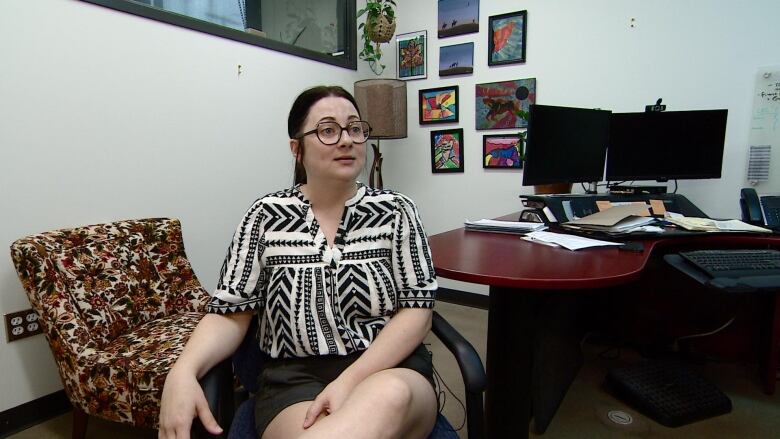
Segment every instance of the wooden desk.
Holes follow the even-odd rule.
[[[662,248],[683,246],[720,247],[780,247],[780,236],[715,235],[650,239],[642,240],[646,250],[640,253],[607,248],[572,251],[524,241],[513,235],[466,231],[461,228],[429,237],[436,272],[440,277],[490,286],[486,368],[488,381],[485,404],[487,438],[527,437],[527,426],[533,416],[535,432],[541,433],[545,431],[582,363],[579,340],[570,338],[571,322],[576,313],[579,301],[587,297],[587,290],[622,285],[639,279],[652,254]],[[780,321],[774,319],[770,324],[773,329],[766,351],[765,366],[765,392],[774,392],[778,362],[777,347],[780,340]],[[774,297],[775,316],[780,314],[780,301]],[[515,220],[520,216],[518,212],[501,218]]]

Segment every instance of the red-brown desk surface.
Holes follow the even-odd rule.
[[[715,234],[680,237],[642,239],[644,252],[631,252],[612,247],[573,251],[526,241],[514,235],[468,231],[461,228],[429,237],[434,266],[439,277],[491,286],[489,315],[487,364],[488,384],[485,400],[487,437],[528,437],[522,425],[527,425],[533,412],[537,433],[543,432],[551,420],[579,366],[575,365],[562,372],[556,382],[539,384],[534,377],[540,367],[556,369],[557,365],[533,363],[539,344],[537,327],[540,322],[532,318],[545,306],[535,299],[549,295],[554,301],[557,293],[615,286],[638,280],[654,252],[660,249],[730,247],[780,247],[780,236]],[[771,391],[775,390],[773,371],[777,369],[777,334],[780,330],[780,324],[775,320],[768,364],[767,376],[771,376]],[[517,212],[498,219],[516,220],[519,216]],[[559,389],[546,396],[548,384]],[[553,361],[574,361],[564,356]],[[775,308],[780,309],[780,301],[775,300]]]
[[[739,246],[749,242],[751,246],[767,245],[780,247],[780,237],[757,235],[738,235],[714,234],[703,236],[641,239],[645,247],[643,253],[620,250],[614,247],[605,247],[572,251],[523,240],[514,235],[468,231],[460,228],[429,237],[434,265],[438,276],[461,281],[494,286],[529,289],[584,289],[605,287],[623,284],[638,278],[655,249],[683,244],[689,246]],[[501,219],[518,218],[517,214],[508,216]]]

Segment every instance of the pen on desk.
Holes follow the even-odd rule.
[[[538,239],[536,239],[530,236],[521,236],[521,239],[531,242],[537,243],[553,247],[560,247],[559,245],[554,243],[545,241]]]

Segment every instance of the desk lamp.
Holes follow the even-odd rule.
[[[369,186],[379,189],[383,188],[381,171],[382,157],[380,150],[380,139],[395,139],[407,137],[407,114],[406,85],[405,81],[394,79],[369,79],[355,82],[354,86],[355,92],[354,96],[357,102],[362,119],[368,122],[371,127],[370,139],[375,139],[376,143],[371,144],[374,153],[369,179]]]

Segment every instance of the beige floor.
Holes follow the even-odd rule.
[[[731,397],[734,408],[732,413],[674,429],[664,427],[630,409],[602,389],[601,385],[607,369],[629,363],[637,358],[630,352],[624,352],[620,359],[610,360],[599,358],[598,354],[604,347],[585,344],[586,362],[566,396],[558,412],[544,435],[530,435],[534,437],[551,439],[612,438],[672,439],[717,438],[780,438],[780,395],[768,396],[762,393],[758,384],[756,368],[750,365],[709,363],[699,371]],[[487,315],[486,311],[439,302],[436,309],[473,344],[484,360],[486,340]],[[70,437],[71,415],[62,415],[9,437],[15,439],[65,439]],[[462,399],[463,387],[455,361],[444,347],[439,344],[434,337],[430,337],[435,366],[451,389]],[[92,439],[105,438],[115,439],[156,438],[156,432],[134,429],[98,420],[90,420],[87,437]],[[464,412],[452,396],[448,394],[444,414],[456,428],[463,422]],[[613,409],[624,410],[633,416],[634,422],[628,427],[619,426],[608,420],[606,413]],[[465,439],[464,428],[460,436]]]

